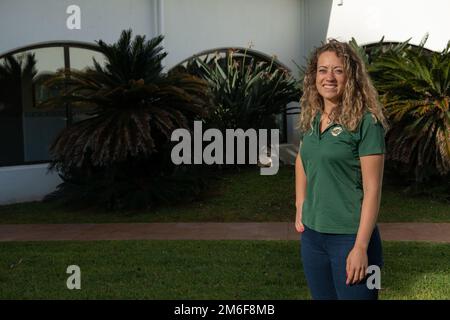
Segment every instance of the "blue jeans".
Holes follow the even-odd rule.
[[[301,257],[306,278],[313,299],[318,300],[334,300],[338,299],[355,300],[378,300],[378,289],[369,289],[366,284],[367,277],[362,281],[353,285],[346,285],[346,259],[353,247],[356,239],[356,234],[338,234],[320,233],[309,228],[305,225],[305,229],[301,236]],[[381,239],[379,234],[378,227],[375,227],[370,240],[367,251],[368,257],[368,265],[376,265],[381,268],[383,264],[382,249]]]

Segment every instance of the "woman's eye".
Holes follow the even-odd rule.
[[[335,70],[335,73],[338,74],[342,74],[343,72],[343,70],[339,69]]]

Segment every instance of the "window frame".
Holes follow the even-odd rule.
[[[70,48],[76,48],[89,50],[101,53],[100,47],[96,44],[86,42],[70,41],[50,41],[48,42],[42,42],[13,49],[0,54],[0,60],[8,56],[17,54],[22,53],[33,50],[47,48],[63,48],[64,62],[64,66],[63,66],[66,70],[71,68],[70,59]],[[0,168],[15,166],[23,166],[37,164],[44,164],[49,163],[52,161],[50,160],[26,161],[22,160],[24,161],[18,162],[12,161],[5,164],[0,164]],[[66,122],[65,128],[72,123],[71,108],[69,103],[65,104]],[[35,85],[33,84],[31,95],[32,95],[32,101],[34,107],[35,105]],[[23,129],[23,119],[22,121],[22,131]],[[24,142],[22,136],[22,145]],[[23,115],[23,109],[21,113]]]

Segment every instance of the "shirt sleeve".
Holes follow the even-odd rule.
[[[385,153],[385,132],[383,127],[380,122],[375,120],[371,113],[367,113],[364,117],[360,129],[360,140],[358,148],[359,157],[363,156],[375,154],[381,154]]]

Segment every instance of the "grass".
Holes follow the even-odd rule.
[[[301,265],[298,241],[103,241],[99,242],[14,242],[0,243],[0,299],[310,299]],[[450,246],[442,244],[391,242],[384,242],[385,267],[382,271],[381,283],[382,289],[380,299],[450,299],[450,271],[448,264],[450,257]],[[81,290],[67,290],[66,285],[66,268],[73,264],[81,267]]]
[[[294,203],[294,172],[292,167],[281,167],[278,174],[273,176],[260,176],[258,170],[245,170],[239,173],[228,173],[213,183],[208,193],[201,199],[195,202],[181,205],[162,207],[154,210],[107,212],[96,209],[72,210],[49,203],[35,202],[0,206],[0,223],[92,223],[125,222],[235,222],[293,221],[295,212]],[[401,190],[393,186],[385,185],[383,190],[379,221],[384,222],[450,222],[450,204],[427,197],[412,197],[404,195]]]
[[[0,242],[0,299],[310,299],[301,265],[298,241],[234,241],[120,241],[78,242]],[[238,174],[226,174],[213,184],[202,200],[188,204],[161,208],[151,211],[125,212],[104,212],[97,210],[76,211],[41,202],[0,206],[0,223],[95,223],[118,222],[173,222],[214,221],[222,222],[267,221],[293,221],[294,210],[294,173],[291,167],[283,167],[276,176],[260,176],[256,170],[245,170]],[[450,246],[446,244],[409,242],[384,242],[384,254],[385,266],[382,270],[382,284],[381,299],[450,299],[450,269],[448,263],[450,259]],[[450,222],[450,204],[429,198],[408,197],[393,186],[384,185],[379,221],[384,222]],[[66,268],[71,264],[80,265],[82,274],[82,290],[68,290],[66,286]]]

